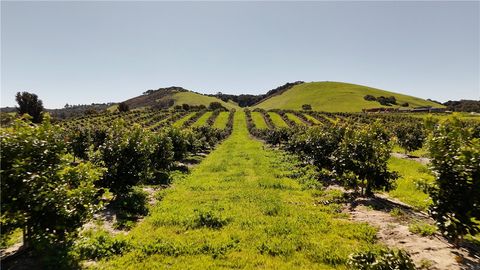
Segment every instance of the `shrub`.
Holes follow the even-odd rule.
[[[69,147],[74,156],[83,159],[88,159],[88,152],[89,146],[93,144],[93,140],[91,134],[89,130],[80,126],[75,126],[77,127],[72,128],[68,131],[67,136],[69,143]]]
[[[382,270],[393,269],[412,270],[416,270],[415,266],[410,256],[407,252],[400,250],[383,250],[377,253],[369,251],[356,253],[350,255],[347,265],[352,269],[363,270]]]
[[[168,170],[172,166],[175,154],[172,139],[169,134],[162,132],[151,135],[150,142],[151,147],[152,146],[153,150],[150,157],[151,165],[155,171]]]
[[[389,106],[397,104],[396,99],[394,96],[387,97],[381,96],[376,99],[380,104],[385,106]]]
[[[372,95],[365,95],[364,98],[364,100],[371,101],[376,101],[376,98]]]
[[[226,111],[228,110],[219,102],[211,102],[208,107],[209,110],[218,110],[218,109]]]
[[[111,236],[108,232],[104,231],[88,231],[78,240],[74,243],[74,252],[80,259],[87,260],[96,260],[108,257],[114,255],[118,255],[128,251],[131,247],[130,243],[121,235],[115,236]]]
[[[413,233],[418,234],[422,236],[429,236],[433,235],[437,232],[437,228],[434,226],[427,223],[417,222],[416,222],[409,225],[409,231]]]
[[[214,229],[219,229],[221,228],[229,223],[229,219],[221,215],[218,211],[208,210],[201,210],[195,209],[196,218],[195,218],[193,227],[195,228],[202,227],[206,227]]]
[[[422,125],[418,123],[410,123],[402,122],[395,126],[394,131],[398,144],[408,152],[414,151],[422,147],[426,136]]]
[[[99,185],[103,187],[108,188],[116,195],[128,192],[132,187],[140,182],[149,180],[152,176],[153,172],[151,166],[151,162],[150,158],[154,149],[150,144],[150,134],[142,129],[139,125],[135,125],[131,128],[127,128],[124,120],[114,122],[112,127],[107,132],[107,136],[104,143],[98,149],[93,158],[96,163],[109,168],[100,182],[99,180]]]
[[[314,162],[312,163],[319,168],[325,168],[329,169],[333,167],[331,156],[333,152],[337,149],[342,137],[344,128],[340,126],[336,127],[319,126],[308,129],[303,132],[297,132],[292,135],[287,146],[287,150],[300,154],[300,156],[306,160]]]
[[[312,106],[309,104],[303,104],[302,106],[302,110],[308,111],[312,110]]]
[[[432,133],[429,139],[428,144],[431,160],[431,167],[435,175],[435,184],[429,191],[433,203],[430,209],[431,216],[437,221],[437,225],[441,232],[448,237],[456,240],[467,234],[474,235],[479,232],[479,226],[473,219],[480,220],[480,138],[474,136],[475,132],[472,127],[465,127],[463,123],[457,118],[451,118],[442,123],[433,127]]]
[[[373,190],[376,189],[390,190],[393,186],[393,181],[398,177],[396,173],[388,171],[387,162],[390,156],[391,148],[388,135],[379,122],[359,127],[346,129],[345,135],[333,155],[334,168],[340,177],[344,177],[346,186],[352,187],[357,190],[359,186],[362,191],[361,193],[369,196],[373,195]]]
[[[136,220],[140,217],[148,214],[148,200],[147,193],[137,187],[136,187],[131,190],[116,197],[114,201],[113,200],[112,205],[117,211],[117,219],[115,227],[122,229],[127,228],[127,229],[133,226]]]
[[[190,110],[190,105],[188,104],[183,104],[182,103],[181,108],[186,111]]]
[[[126,112],[130,110],[128,105],[124,102],[122,102],[118,104],[118,111],[121,112]]]

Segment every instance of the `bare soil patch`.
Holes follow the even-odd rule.
[[[480,252],[473,247],[468,248],[462,247],[456,247],[450,243],[441,235],[438,232],[431,236],[423,236],[409,232],[409,224],[413,222],[418,221],[433,224],[433,220],[425,213],[415,211],[407,205],[393,200],[382,194],[381,197],[367,198],[356,198],[350,204],[346,205],[344,211],[350,213],[350,219],[354,221],[366,222],[378,228],[377,236],[381,242],[388,246],[406,250],[412,257],[412,258],[419,269],[444,270],[470,269],[475,270],[480,269]],[[397,208],[403,214],[393,216],[390,211]]]

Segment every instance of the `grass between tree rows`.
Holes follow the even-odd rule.
[[[128,234],[127,238],[132,248],[122,255],[111,257],[90,267],[105,269],[153,269],[160,268],[183,269],[214,269],[231,268],[254,269],[260,268],[281,269],[346,269],[345,264],[351,252],[379,249],[375,239],[376,230],[367,224],[350,222],[340,210],[340,205],[331,202],[333,197],[342,196],[336,192],[327,192],[312,187],[318,186],[312,169],[308,167],[300,168],[297,161],[277,150],[266,150],[261,142],[251,139],[246,128],[245,115],[239,111],[235,115],[233,134],[225,141],[188,175],[177,175],[171,188],[161,191],[157,196],[161,201],[151,209],[151,214]]]
[[[196,122],[192,124],[192,127],[198,127],[202,126],[206,124],[206,122],[210,116],[211,116],[213,112],[212,111],[208,111],[204,113]]]
[[[182,126],[184,122],[185,122],[195,115],[196,112],[192,112],[188,114],[181,118],[172,125],[177,128],[183,127]]]
[[[258,112],[252,112],[251,115],[252,115],[252,119],[256,127],[260,129],[268,129],[268,127],[266,123],[264,118],[263,117],[262,113]]]
[[[287,117],[291,120],[295,122],[297,124],[301,126],[307,125],[300,119],[300,118],[295,115],[291,113],[286,113]]]
[[[431,183],[434,181],[434,177],[427,167],[416,161],[391,157],[389,160],[388,165],[390,170],[398,172],[400,176],[396,183],[397,185],[395,189],[390,191],[389,195],[415,208],[415,209],[425,211],[432,202],[429,196],[421,188],[421,183]]]
[[[216,118],[213,126],[214,128],[223,129],[226,127],[228,120],[228,119],[230,112],[220,112],[217,118]]]
[[[273,123],[274,123],[275,127],[279,128],[284,127],[288,127],[288,124],[282,119],[280,115],[274,112],[268,112],[271,118]]]

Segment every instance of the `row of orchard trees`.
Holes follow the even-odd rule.
[[[233,112],[231,112],[227,126],[223,131],[208,127],[201,127],[189,130],[183,130],[168,128],[155,132],[144,129],[138,125],[128,126],[121,120],[113,122],[110,127],[90,127],[82,126],[66,129],[50,123],[50,117],[44,114],[43,121],[37,125],[30,122],[27,116],[17,120],[10,126],[0,129],[1,147],[1,196],[2,214],[1,219],[2,237],[19,228],[23,230],[24,245],[38,251],[50,249],[59,245],[68,245],[75,237],[79,228],[96,212],[108,203],[132,210],[142,210],[141,206],[134,205],[137,201],[131,199],[135,194],[135,186],[140,183],[168,184],[168,171],[174,167],[175,162],[184,159],[188,154],[207,151],[231,133],[233,122]]]
[[[425,143],[431,160],[430,165],[436,180],[424,189],[433,200],[429,212],[436,221],[439,228],[449,238],[456,240],[467,234],[475,234],[479,232],[480,210],[480,123],[461,121],[455,117],[442,121],[435,120],[431,118],[424,121],[411,117],[388,116],[384,117],[372,117],[357,115],[344,115],[343,121],[309,128],[298,127],[287,129],[257,130],[247,110],[247,121],[250,132],[274,145],[281,145],[287,150],[297,154],[306,161],[312,163],[321,171],[324,178],[339,180],[345,187],[353,189],[364,195],[373,195],[374,190],[389,190],[395,187],[395,181],[398,177],[398,173],[387,170],[393,142],[397,143],[407,151],[412,151],[423,147]]]

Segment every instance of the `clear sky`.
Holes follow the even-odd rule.
[[[1,106],[15,106],[14,96],[17,91],[30,91],[39,95],[47,108],[59,108],[67,104],[88,104],[94,102],[118,102],[140,94],[145,90],[176,85],[202,93],[262,93],[290,81],[338,81],[355,83],[441,101],[452,99],[480,99],[480,2],[209,2],[1,2]]]

